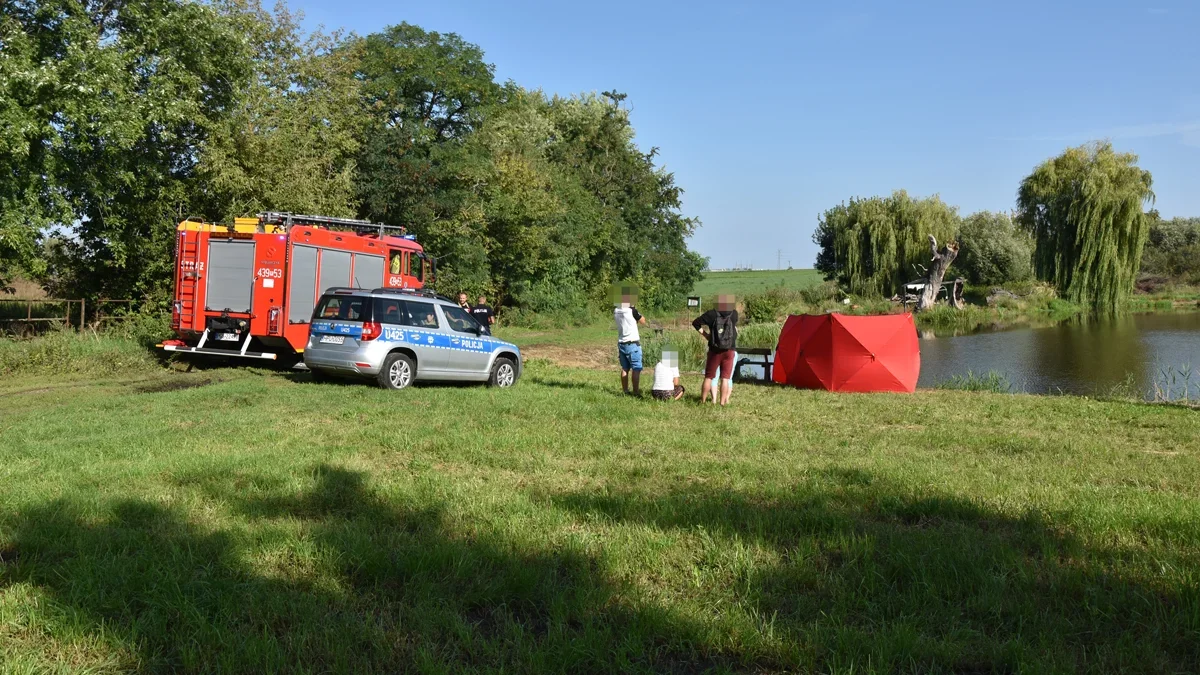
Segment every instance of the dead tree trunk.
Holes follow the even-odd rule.
[[[966,306],[962,295],[965,281],[962,277],[958,277],[953,283],[949,297],[949,304],[956,309],[962,309]]]
[[[932,263],[928,270],[925,282],[924,290],[918,302],[917,311],[923,311],[934,306],[946,272],[958,253],[958,245],[954,242],[947,243],[939,253],[934,235],[928,235],[933,256]]]

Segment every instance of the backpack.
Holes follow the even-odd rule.
[[[723,351],[734,349],[736,345],[736,328],[734,324],[732,312],[717,312],[710,337],[710,345],[714,350]]]

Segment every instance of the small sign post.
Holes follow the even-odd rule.
[[[687,299],[687,306],[689,309],[694,308],[697,310],[699,310],[701,306],[701,298],[698,296],[688,296]]]

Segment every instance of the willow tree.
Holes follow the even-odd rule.
[[[955,236],[959,219],[955,208],[947,205],[936,196],[913,200],[904,190],[893,192],[890,197],[852,198],[849,203],[836,206],[826,211],[819,219],[813,238],[821,249],[817,259],[817,269],[857,294],[877,296],[900,289],[907,280],[924,276],[924,270],[917,266],[929,264],[929,236],[946,242]]]
[[[1040,165],[1022,181],[1018,194],[1018,219],[1035,238],[1034,268],[1038,278],[1054,283],[1064,297],[1106,311],[1117,310],[1131,294],[1150,226],[1143,213],[1145,204],[1153,201],[1151,174],[1136,165],[1137,155],[1115,152],[1110,143],[1104,142],[1072,148]]]

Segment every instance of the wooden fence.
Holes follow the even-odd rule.
[[[124,318],[128,313],[114,312],[116,308],[135,309],[140,301],[129,299],[99,299],[90,304],[84,299],[16,299],[0,298],[0,331],[26,337],[48,327],[61,326],[76,329],[89,326],[98,327]]]

